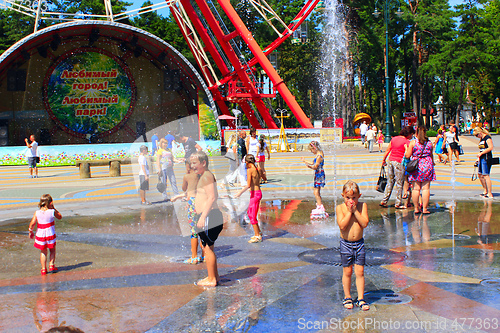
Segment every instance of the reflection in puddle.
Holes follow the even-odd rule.
[[[475,243],[487,247],[497,243],[500,225],[492,222],[492,216],[500,216],[500,205],[493,205],[491,201],[477,202],[437,202],[430,206],[431,215],[416,214],[410,209],[406,210],[384,209],[379,207],[377,201],[368,201],[368,209],[370,223],[366,231],[367,237],[372,237],[376,243],[381,242],[390,248],[417,244],[450,237],[444,235],[465,235],[470,237],[455,237],[457,241],[471,237]],[[126,213],[110,214],[103,216],[78,216],[66,217],[57,222],[56,229],[58,234],[82,232],[104,234],[136,234],[175,235],[188,236],[186,227],[185,210],[182,205],[177,206],[171,205],[155,205],[150,208]],[[285,230],[301,237],[309,237],[317,235],[330,236],[338,236],[338,227],[335,220],[334,202],[325,200],[325,208],[330,217],[320,220],[311,221],[310,212],[315,206],[314,200],[262,200],[258,218],[263,227],[272,233],[279,229]],[[225,224],[238,222],[243,229],[250,229],[246,214],[246,201],[224,198],[221,205],[225,215]],[[21,234],[25,232],[26,222],[14,221],[0,227],[0,232],[7,232],[11,234]],[[0,239],[4,248],[7,243],[15,243],[14,235]]]
[[[283,299],[293,301],[294,297],[268,296],[276,290],[295,289],[296,274],[303,274],[303,280],[307,282],[314,273],[320,277],[311,284],[306,283],[300,295],[327,304],[333,299],[338,270],[331,268],[327,271],[299,261],[298,254],[316,254],[309,262],[322,261],[334,266],[337,260],[327,250],[338,247],[339,231],[334,215],[335,202],[324,200],[325,208],[332,217],[317,221],[310,221],[310,212],[315,206],[314,200],[264,200],[261,204],[259,219],[265,238],[263,243],[251,247],[242,239],[252,234],[252,226],[245,222],[246,207],[241,202],[227,198],[220,201],[225,214],[225,228],[216,247],[226,282],[218,289],[203,292],[192,284],[203,270],[204,266],[181,264],[190,255],[189,242],[190,234],[183,205],[160,204],[127,213],[84,217],[80,216],[66,217],[56,223],[60,272],[47,277],[46,290],[39,275],[36,252],[26,233],[27,221],[15,221],[0,228],[0,248],[5,252],[0,261],[3,298],[0,307],[0,323],[12,323],[12,317],[30,326],[25,331],[45,330],[49,326],[62,325],[65,321],[86,331],[123,331],[128,330],[145,331],[180,309],[189,312],[192,308],[182,308],[188,304],[199,304],[198,311],[207,313],[191,324],[192,328],[223,327],[252,327],[282,313],[265,306]],[[498,267],[499,229],[500,206],[490,202],[457,202],[454,208],[450,202],[434,202],[429,215],[415,214],[410,210],[383,209],[378,206],[378,201],[368,201],[370,223],[365,232],[366,248],[376,249],[372,256],[380,266],[368,265],[375,283],[392,284],[402,291],[421,277],[422,270],[437,281],[447,281],[452,276],[457,279],[473,277],[483,279],[484,268]],[[485,281],[491,290],[498,287],[498,280]],[[289,286],[277,285],[277,281],[294,282]],[[387,296],[387,303],[394,303],[394,293]],[[172,316],[181,322],[184,318],[179,314]],[[392,267],[389,275],[383,266]]]

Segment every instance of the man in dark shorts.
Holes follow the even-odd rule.
[[[30,178],[38,178],[38,172],[37,163],[39,162],[39,158],[37,148],[38,148],[38,144],[35,140],[35,136],[31,134],[30,139],[31,143],[29,142],[27,138],[25,138],[25,142],[27,147],[28,147],[28,162],[30,174]],[[34,170],[35,174],[33,176],[33,172]]]
[[[197,282],[198,286],[209,286],[213,287],[218,285],[220,278],[218,273],[216,257],[214,251],[214,243],[218,237],[223,228],[223,218],[217,204],[218,193],[216,180],[214,176],[208,169],[208,156],[202,151],[198,151],[191,155],[191,167],[194,172],[200,176],[196,189],[195,204],[195,210],[198,215],[196,220],[198,232],[201,241],[208,273],[207,277]]]

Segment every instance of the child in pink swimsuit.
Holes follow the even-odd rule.
[[[260,183],[261,177],[260,173],[258,169],[255,165],[255,157],[251,154],[247,154],[245,158],[246,165],[247,169],[247,185],[238,192],[239,193],[235,195],[235,199],[239,197],[248,189],[250,189],[250,203],[248,209],[248,213],[254,232],[254,234],[249,241],[249,243],[255,243],[262,242],[262,233],[259,227],[257,219],[257,214],[259,209],[260,201],[262,198],[262,193],[260,187]]]
[[[40,249],[41,275],[47,275],[47,249],[50,249],[50,261],[49,272],[57,272],[57,267],[55,266],[56,246],[56,237],[54,223],[54,217],[61,220],[62,216],[54,207],[52,197],[48,194],[43,194],[38,205],[40,209],[36,211],[29,225],[29,238],[35,238],[34,247]],[[37,227],[36,236],[33,232],[33,228],[36,223]]]

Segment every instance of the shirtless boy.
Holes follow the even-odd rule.
[[[368,304],[364,299],[364,293],[365,281],[364,277],[365,251],[363,235],[363,230],[367,227],[369,220],[367,210],[367,204],[358,201],[361,195],[358,185],[352,181],[347,181],[343,188],[342,195],[344,202],[336,207],[337,219],[341,234],[340,246],[341,258],[343,269],[343,274],[342,281],[345,297],[343,300],[343,304],[346,309],[353,309],[353,302],[350,291],[351,287],[351,280],[354,264],[354,270],[356,277],[356,286],[358,295],[358,299],[356,303],[362,310],[366,311],[370,308]]]
[[[185,192],[171,198],[171,201],[174,202],[178,199],[182,198],[183,200],[187,200],[187,216],[191,231],[191,258],[184,261],[184,263],[191,264],[197,264],[204,261],[203,248],[202,250],[202,254],[199,258],[197,254],[198,242],[198,237],[196,225],[198,220],[195,221],[196,217],[195,203],[196,189],[199,179],[199,175],[195,173],[193,169],[191,168],[190,161],[185,161],[187,172],[183,178],[182,190]]]
[[[195,284],[201,286],[217,286],[220,279],[217,268],[217,263],[214,251],[214,243],[223,228],[223,217],[221,212],[218,207],[217,202],[218,196],[216,180],[214,176],[208,169],[209,162],[208,157],[203,151],[197,151],[191,155],[190,159],[191,163],[191,167],[200,177],[196,188],[195,203],[197,227],[199,236],[201,241],[207,267],[208,276]]]

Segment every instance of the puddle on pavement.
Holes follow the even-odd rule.
[[[433,202],[430,207],[431,215],[414,215],[413,209],[397,210],[392,207],[385,209],[378,206],[378,201],[367,201],[370,223],[365,233],[365,238],[390,248],[441,239],[452,239],[453,241],[489,244],[498,242],[500,225],[492,222],[499,221],[500,205],[495,205],[491,201],[475,202],[457,202],[453,213],[451,202]],[[62,233],[69,232],[118,233],[182,235],[174,206],[170,204],[158,204],[150,207],[125,213],[109,214],[102,216],[76,216],[64,217],[56,222],[56,232]],[[335,212],[334,205],[341,202],[324,201],[326,211],[330,216],[326,219],[310,221],[310,212],[316,206],[313,200],[276,200],[261,201],[259,220],[264,231],[268,230],[269,236],[278,236],[276,230],[284,230],[305,238],[319,235],[328,236],[338,236],[338,228],[335,222]],[[234,200],[221,199],[220,207],[225,213],[225,224],[239,219],[243,221],[246,210],[244,202],[235,203]],[[15,220],[0,227],[0,232],[24,233],[29,220]],[[184,206],[180,205],[177,209],[181,222],[186,222]],[[244,227],[250,229],[250,224]]]
[[[490,202],[457,202],[454,209],[450,202],[433,202],[429,215],[414,215],[413,210],[384,209],[378,206],[378,201],[367,201],[370,223],[365,233],[366,247],[378,250],[375,254],[383,264],[404,260],[419,260],[423,269],[433,270],[441,262],[448,264],[467,262],[473,263],[474,267],[486,267],[496,264],[494,250],[498,250],[500,205],[495,205]],[[9,304],[1,310],[6,314],[0,320],[7,321],[13,312],[24,318],[40,318],[40,311],[52,311],[58,314],[58,318],[73,318],[72,324],[82,328],[96,328],[108,324],[111,315],[120,314],[114,302],[123,297],[121,288],[110,288],[103,294],[101,290],[88,290],[84,289],[71,292],[54,292],[50,289],[38,292],[16,293],[15,297],[9,295]],[[174,206],[165,204],[159,204],[135,211],[101,216],[81,216],[65,217],[56,223],[56,233],[65,233],[85,233],[120,234],[126,240],[138,234],[163,235],[184,235],[180,223],[185,223],[185,219],[178,220]],[[316,203],[312,200],[277,200],[262,201],[259,218],[265,235],[269,237],[312,237],[314,241],[324,245],[329,249],[337,247],[339,234],[334,215],[334,201],[324,201],[326,210],[330,215],[328,219],[311,221],[309,216]],[[6,260],[20,265],[18,261],[8,259],[15,251],[21,251],[23,246],[32,248],[24,236],[29,220],[14,220],[10,223],[0,227],[0,248],[5,249]],[[227,229],[237,229],[240,225],[233,220],[243,216],[245,209],[228,199],[221,201],[221,209],[225,211]],[[412,298],[392,292],[380,294],[367,294],[368,300],[382,304],[407,303]],[[452,251],[436,251],[443,244],[448,247],[453,240],[455,247],[468,246],[478,249],[453,258]],[[152,288],[152,294],[146,294],[138,302],[143,304],[165,293],[161,286]],[[494,277],[480,282],[492,290],[498,290],[498,278]],[[27,321],[20,331],[34,331],[34,323]],[[164,317],[158,316],[143,325],[149,328]],[[241,227],[250,235],[252,227],[248,224]],[[183,247],[178,253],[188,253],[188,242]],[[413,245],[422,251],[404,251]],[[29,265],[37,265],[36,258],[32,257]],[[260,313],[265,317],[266,311],[264,307]],[[108,295],[109,291],[115,294],[111,299]],[[168,303],[168,295],[161,300]],[[178,214],[186,214],[181,208]],[[396,253],[402,258],[393,258]],[[390,251],[391,260],[386,259]],[[324,260],[331,261],[331,255]],[[235,238],[234,242],[242,241]],[[53,284],[56,288],[61,285]],[[316,261],[322,258],[315,257]]]

